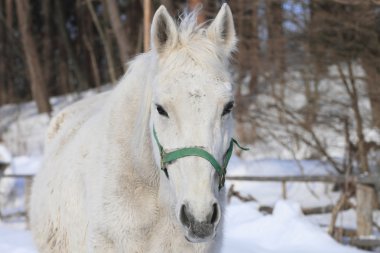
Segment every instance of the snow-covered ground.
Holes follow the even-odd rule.
[[[336,196],[326,186],[319,184],[309,184],[307,188],[304,184],[288,184],[289,201],[281,200],[281,185],[274,183],[254,183],[228,182],[227,187],[230,187],[232,183],[243,194],[250,194],[256,198],[258,202],[243,203],[233,197],[227,208],[226,214],[225,239],[222,253],[357,253],[364,252],[338,243],[327,234],[324,225],[328,223],[329,219],[327,215],[318,218],[304,216],[301,211],[300,206],[312,206],[323,202],[332,204]],[[233,157],[229,169],[230,175],[295,175],[301,173],[295,161],[267,160],[241,160],[237,157]],[[0,253],[32,253],[37,252],[30,233],[26,228],[25,223],[21,218],[14,221],[0,223]],[[38,169],[41,157],[31,157],[17,157],[13,159],[13,164],[11,168],[12,173],[23,174],[35,173]],[[22,179],[8,179],[7,186],[15,185],[18,189],[14,203],[7,203],[11,210],[23,209],[23,190],[24,184]],[[307,173],[319,173],[324,165],[315,161],[304,161],[303,165]],[[265,215],[259,212],[257,207],[261,204],[275,204],[273,214]],[[348,217],[342,217],[337,220],[344,220],[346,225],[355,222],[349,214]],[[2,179],[3,186],[7,179]]]
[[[255,205],[243,203],[237,203],[229,205],[227,209],[224,247],[222,253],[356,253],[365,252],[355,249],[340,245],[331,238],[322,230],[317,226],[309,222],[300,212],[299,205],[295,203],[280,201],[275,206],[273,215],[263,215],[258,212]],[[24,229],[23,224],[2,224],[0,227],[0,252],[9,253],[33,253],[37,252],[33,244],[30,232]]]

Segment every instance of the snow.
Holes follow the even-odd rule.
[[[238,204],[229,206],[227,210],[226,239],[225,246],[222,251],[225,253],[229,252],[272,253],[354,253],[365,252],[355,249],[340,245],[330,237],[322,230],[308,221],[302,214],[299,204],[285,201],[278,201],[274,209],[273,215],[263,215],[258,212],[255,207],[249,204]]]
[[[316,221],[322,220],[326,222],[326,217],[317,219],[311,219],[302,214],[300,204],[304,205],[311,194],[306,190],[299,188],[293,193],[292,199],[298,198],[298,202],[281,200],[279,187],[271,183],[262,183],[258,184],[237,182],[228,182],[227,188],[233,183],[244,194],[248,193],[258,198],[260,203],[270,202],[274,204],[273,215],[264,215],[258,211],[258,202],[243,203],[233,198],[226,208],[224,233],[225,237],[222,253],[323,253],[361,253],[365,252],[351,247],[341,245],[329,236],[324,229],[320,227]],[[230,175],[294,175],[302,173],[294,161],[269,160],[242,160],[233,155],[229,171]],[[37,252],[32,239],[31,233],[25,227],[24,220],[17,220],[10,223],[0,223],[0,252],[13,253],[33,253]],[[16,174],[27,174],[36,172],[41,161],[41,156],[22,156],[13,158],[12,169]],[[302,161],[306,173],[316,173],[324,165],[316,161]],[[16,187],[24,187],[19,182]],[[302,186],[298,183],[296,188]],[[317,192],[323,197],[316,187]],[[314,199],[314,204],[319,200]],[[288,187],[296,187],[295,184]]]
[[[6,163],[10,163],[12,159],[12,156],[8,149],[4,146],[5,145],[0,144],[0,162]]]
[[[13,155],[40,155],[43,153],[44,137],[50,118],[47,114],[37,114],[37,108],[34,102],[27,102],[29,103],[15,104],[9,104],[0,107],[0,135],[7,147]],[[75,93],[57,97],[52,97],[50,100],[53,110],[52,115],[54,115],[67,106],[79,100],[93,95],[97,93],[109,90],[113,86],[109,85],[103,85],[98,90],[94,89],[85,91],[80,93]]]
[[[35,174],[40,166],[41,161],[42,157],[40,156],[17,156],[13,161],[12,165],[12,169],[14,174],[22,175],[26,175]]]
[[[0,178],[0,213],[4,215],[10,214],[16,211],[24,211],[25,193],[25,179],[21,178]],[[11,165],[5,169],[4,174],[7,175],[11,174],[24,175],[32,175],[36,173],[40,165],[41,160],[41,156],[22,156],[16,157],[12,159],[9,152],[5,147],[0,145],[0,151],[5,154],[10,159],[6,161]]]
[[[34,246],[32,238],[30,232],[21,228],[14,228],[2,225],[0,225],[0,252],[5,253],[38,253]]]
[[[338,244],[321,229],[317,226],[309,222],[301,213],[299,204],[285,201],[278,201],[274,210],[273,215],[263,215],[259,213],[254,205],[243,203],[235,204],[228,206],[226,215],[225,240],[222,253],[230,253],[234,252],[245,253],[332,253],[356,253],[365,252],[359,250]],[[22,228],[9,226],[4,224],[0,226],[0,252],[15,253],[32,253],[37,252],[33,243],[30,233]]]

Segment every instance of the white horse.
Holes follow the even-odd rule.
[[[233,94],[228,68],[228,60],[235,47],[236,39],[232,15],[228,5],[224,4],[213,22],[208,27],[196,25],[196,13],[186,15],[177,26],[164,7],[160,7],[154,15],[151,32],[152,50],[135,58],[126,74],[112,91],[79,102],[62,111],[52,120],[47,134],[45,158],[41,169],[35,179],[32,191],[30,216],[33,235],[40,252],[74,253],[93,252],[148,252],[152,253],[220,252],[222,238],[222,219],[225,191],[218,189],[223,180],[213,161],[221,164],[231,143]],[[191,152],[204,154],[183,157],[165,162],[164,153],[180,149],[180,153],[187,148]]]

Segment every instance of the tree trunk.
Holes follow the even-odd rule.
[[[310,54],[311,59],[310,60],[312,64],[313,68],[318,79],[322,76],[326,75],[327,71],[327,66],[329,66],[325,59],[325,48],[321,45],[320,40],[320,31],[321,25],[325,25],[320,20],[325,20],[326,16],[325,17],[326,13],[324,13],[319,5],[322,2],[318,1],[309,1],[308,8],[310,12],[310,18],[307,29],[308,33],[307,34],[307,47]]]
[[[238,0],[234,4],[230,6],[234,9],[235,17],[235,21],[239,43],[238,61],[239,67],[239,74],[238,83],[241,84],[248,74],[250,77],[249,90],[249,94],[244,95],[252,96],[256,88],[258,79],[259,71],[259,54],[260,46],[258,31],[258,10],[259,0]],[[239,86],[237,94],[241,95]]]
[[[99,89],[99,88],[101,84],[99,72],[99,68],[97,63],[94,50],[90,41],[86,35],[83,38],[84,43],[89,53],[90,57],[91,64],[94,80],[96,88]]]
[[[98,33],[104,46],[105,53],[108,65],[108,68],[110,79],[113,84],[116,83],[116,76],[114,64],[112,54],[110,43],[107,38],[101,26],[92,4],[90,0],[86,0],[86,3],[89,10],[94,23]]]
[[[367,88],[368,96],[370,102],[371,108],[372,121],[372,125],[380,130],[380,69],[379,65],[380,65],[379,59],[372,56],[367,56],[362,58],[362,65],[366,73]]]
[[[7,42],[7,46],[10,46],[11,42],[10,37],[12,36],[8,33],[13,30],[13,8],[14,8],[13,4],[13,0],[6,0],[5,4],[6,4],[5,8],[6,14],[6,27],[7,33],[5,33]],[[13,69],[8,66],[7,69],[7,98],[8,96],[7,102],[9,102],[10,103],[14,101],[14,85],[12,77],[13,77]],[[12,65],[13,63],[13,58],[12,58],[10,50],[6,50],[6,59],[8,59],[9,60]]]
[[[101,27],[104,29],[104,35],[109,46],[109,50],[111,53],[111,58],[113,61],[113,65],[115,68],[115,75],[116,77],[123,74],[124,72],[124,67],[125,69],[124,63],[120,56],[121,56],[119,52],[117,58],[114,54],[115,50],[114,50],[113,31],[112,27],[110,26],[109,25],[111,19],[109,14],[107,2],[109,0],[102,0],[103,5],[105,9],[103,16],[104,23],[106,24]],[[117,62],[116,58],[118,59],[118,61]]]
[[[84,62],[88,63],[91,62],[91,64],[86,64],[84,71],[87,73],[88,83],[89,87],[96,87],[100,86],[102,82],[100,78],[102,71],[107,73],[107,68],[100,69],[98,65],[98,60],[102,59],[104,51],[100,50],[94,51],[94,44],[97,40],[96,33],[93,28],[93,23],[91,15],[88,15],[89,13],[87,6],[79,4],[76,9],[76,14],[79,18],[80,23],[78,24],[80,36],[79,44],[80,48],[79,50],[83,51]],[[96,69],[93,68],[94,64],[93,61],[95,61]],[[106,76],[107,74],[103,75]]]
[[[152,10],[151,1],[149,0],[144,0],[144,7],[143,5],[144,13],[144,52],[145,52],[149,51],[150,47],[150,27],[152,16]]]
[[[17,14],[21,36],[21,40],[23,47],[26,59],[26,63],[28,70],[33,97],[37,105],[39,113],[48,113],[52,110],[49,102],[49,98],[45,81],[40,61],[35,42],[30,31],[28,24],[30,24],[29,15],[29,0],[20,0],[16,2]]]
[[[43,66],[45,83],[51,87],[52,81],[53,66],[52,61],[53,56],[52,53],[52,35],[51,30],[53,22],[52,23],[51,16],[51,12],[52,8],[50,0],[44,0],[42,4],[42,8],[43,20],[44,24],[42,30],[43,28],[43,39],[42,43],[43,45],[42,66]]]
[[[84,90],[88,88],[88,82],[83,73],[73,48],[72,44],[69,39],[66,28],[65,21],[63,14],[63,10],[62,6],[61,1],[55,1],[55,5],[56,17],[57,22],[60,35],[70,63],[72,64],[72,70],[77,80],[79,88],[79,90]]]
[[[285,39],[283,25],[283,17],[282,0],[270,0],[266,2],[266,11],[268,35],[268,49],[269,63],[273,68],[274,73],[274,78],[281,81],[281,80],[286,69],[285,56]]]
[[[7,97],[6,99],[7,91],[6,93],[7,83],[6,67],[5,63],[7,59],[6,58],[6,51],[5,49],[7,45],[6,42],[6,28],[4,22],[0,22],[0,58],[3,60],[0,60],[0,105],[7,103]],[[2,0],[0,3],[0,10],[4,9],[4,3]]]
[[[363,29],[367,35],[369,30],[371,34],[365,38],[368,43],[361,57],[363,67],[366,73],[367,89],[369,99],[371,107],[372,121],[372,126],[376,128],[380,131],[380,32],[379,28],[380,14],[378,6],[374,3],[370,4],[366,3],[364,9],[366,13],[367,18],[365,23],[366,30]]]
[[[267,43],[267,52],[268,58],[267,65],[267,69],[270,74],[269,77],[269,81],[271,85],[272,91],[272,95],[275,99],[278,107],[277,111],[278,115],[278,119],[281,124],[284,123],[285,115],[283,106],[283,102],[285,98],[285,83],[284,74],[286,70],[285,59],[285,38],[283,26],[284,17],[283,16],[283,0],[270,0],[266,2],[266,16],[268,36]],[[275,84],[281,84],[278,86]]]
[[[259,75],[259,57],[260,45],[258,29],[259,29],[258,24],[258,11],[259,1],[255,0],[251,3],[252,6],[251,25],[249,40],[250,40],[252,44],[251,45],[250,61],[250,65],[251,73],[250,72],[251,77],[249,85],[250,95],[253,96],[257,88],[257,84]]]
[[[63,45],[61,45],[60,55],[59,56],[58,73],[57,80],[59,88],[62,93],[62,94],[66,94],[75,90],[73,87],[70,87],[69,76],[69,72],[68,61],[66,55],[66,50],[65,50]]]
[[[130,2],[127,9],[126,8],[127,24],[126,31],[130,50],[129,53],[130,56],[133,55],[143,52],[143,38],[144,34],[143,29],[143,6],[140,1],[135,1]]]
[[[238,75],[237,80],[236,97],[238,102],[236,105],[236,118],[237,122],[236,127],[237,133],[240,139],[247,142],[251,142],[257,139],[255,125],[250,118],[248,111],[253,100],[253,97],[257,87],[259,71],[258,67],[259,63],[259,47],[258,24],[258,10],[259,0],[239,0],[231,2],[231,8],[234,14],[234,18],[239,44],[238,43],[239,50],[237,54]],[[246,86],[245,79],[250,76],[250,81],[248,84],[249,92],[245,89],[241,89]],[[207,12],[207,16],[212,13]]]
[[[9,31],[12,30],[13,24],[13,0],[6,0],[5,12],[6,14],[6,24],[7,28]]]
[[[125,62],[127,61],[128,57],[128,52],[130,51],[129,47],[129,43],[127,37],[126,32],[121,21],[120,16],[118,5],[116,0],[106,0],[108,1],[104,1],[107,5],[112,28],[115,35],[119,50],[121,59],[123,65],[124,71],[126,68]]]

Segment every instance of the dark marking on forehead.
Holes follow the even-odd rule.
[[[201,94],[203,93],[198,89],[194,89],[196,90],[189,91],[189,97],[192,98],[199,99],[204,96],[205,96],[205,94]]]
[[[192,89],[194,90],[190,90],[188,93],[188,96],[193,99],[196,100],[200,100],[202,97],[206,97],[206,93],[200,89]]]

